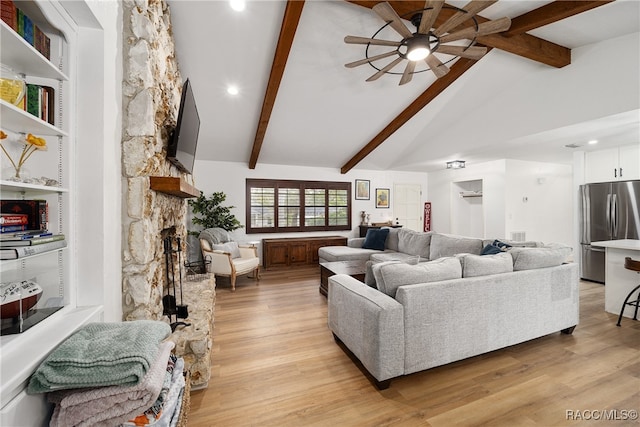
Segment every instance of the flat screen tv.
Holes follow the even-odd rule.
[[[176,126],[170,136],[167,152],[167,156],[168,160],[185,173],[192,173],[194,164],[199,132],[200,122],[195,100],[189,79],[187,79],[183,85],[179,109]]]

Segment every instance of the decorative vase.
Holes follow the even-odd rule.
[[[18,168],[14,168],[13,166],[9,166],[2,169],[2,179],[7,181],[22,182],[26,182],[31,178],[31,174],[29,169],[23,165]]]

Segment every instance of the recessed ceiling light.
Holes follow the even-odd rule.
[[[246,5],[246,4],[245,0],[229,0],[229,3],[232,9],[233,9],[236,11],[242,11],[245,9]]]
[[[593,145],[598,143],[598,140],[592,140],[588,141],[588,143],[589,145]]]
[[[231,85],[227,87],[227,93],[231,95],[238,95],[239,93],[239,89],[238,87],[234,85]]]

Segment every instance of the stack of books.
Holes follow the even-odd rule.
[[[30,17],[23,13],[12,0],[1,0],[0,6],[0,15],[2,20],[17,33],[28,43],[32,45],[35,49],[48,59],[50,59],[50,38],[32,21]]]
[[[20,258],[63,248],[67,246],[64,234],[54,234],[45,230],[38,230],[36,231],[30,231],[15,233],[7,233],[0,235],[0,260],[7,260]]]

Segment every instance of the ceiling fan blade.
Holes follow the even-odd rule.
[[[442,0],[426,0],[420,23],[418,30],[418,33],[423,34],[428,34],[436,20],[439,14],[444,3]]]
[[[437,51],[438,53],[442,53],[461,57],[470,59],[477,60],[481,58],[487,53],[487,47],[473,46],[469,47],[461,46],[457,46],[439,45]]]
[[[408,61],[408,62],[402,77],[400,81],[399,85],[402,85],[410,82],[412,78],[412,76],[416,66],[416,61]]]
[[[379,78],[388,71],[389,71],[399,63],[405,59],[401,57],[398,57],[393,61],[373,75],[366,80],[368,82],[376,80]]]
[[[437,58],[433,54],[429,54],[425,59],[425,61],[428,65],[431,70],[437,78],[443,77],[445,75],[449,72],[449,68],[445,65]]]
[[[409,38],[413,36],[413,34],[402,21],[400,17],[390,4],[387,2],[380,2],[371,8],[386,22],[390,23],[390,26],[404,38]]]
[[[434,34],[439,37],[444,34],[455,28],[466,20],[470,19],[478,13],[497,2],[497,0],[490,0],[486,1],[482,0],[472,0],[463,8],[463,11],[458,11],[444,23],[434,31]]]
[[[353,36],[346,36],[344,39],[345,43],[350,44],[367,44],[385,46],[400,46],[402,42],[391,41],[387,40],[375,39]]]
[[[357,61],[352,62],[344,65],[348,68],[353,68],[361,65],[366,64],[372,61],[374,61],[397,54],[396,50],[374,56]]]
[[[440,43],[444,43],[464,39],[472,40],[476,36],[478,37],[501,32],[508,30],[511,24],[511,19],[507,17],[504,17],[499,19],[483,23],[478,25],[477,33],[475,27],[469,27],[457,32],[443,35],[440,39]]]

